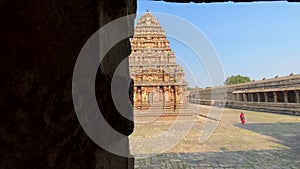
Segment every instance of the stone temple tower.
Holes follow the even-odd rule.
[[[155,109],[160,108],[166,110],[176,110],[186,107],[187,100],[185,90],[186,92],[187,83],[184,79],[184,73],[182,68],[176,63],[176,59],[174,53],[170,47],[164,31],[159,22],[148,10],[138,21],[135,30],[131,43],[132,52],[129,57],[130,75],[134,82],[134,108],[138,110],[145,110],[150,108]]]

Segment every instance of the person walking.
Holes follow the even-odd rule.
[[[241,112],[240,117],[241,123],[244,124],[245,122],[245,116],[243,112]]]

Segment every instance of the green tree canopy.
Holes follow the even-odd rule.
[[[231,75],[233,76],[227,77],[227,78],[225,82],[224,81],[225,85],[227,85],[236,84],[249,82],[252,80],[247,76],[235,75],[237,76]]]

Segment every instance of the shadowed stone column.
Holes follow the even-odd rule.
[[[251,102],[254,102],[254,93],[249,93],[250,95]]]
[[[297,90],[295,91],[296,99],[296,103],[300,103],[299,91]]]
[[[277,92],[273,92],[274,102],[278,102]]]
[[[134,104],[137,100],[137,96],[138,94],[137,87],[134,87],[134,100],[133,98],[134,102]]]
[[[238,93],[238,101],[242,101],[242,94],[240,93]]]
[[[287,91],[283,91],[284,98],[284,102],[287,103],[288,103],[288,95]]]
[[[259,102],[261,102],[260,93],[256,93],[258,101]]]
[[[242,94],[243,97],[243,101],[247,101],[246,102],[248,101],[247,96],[247,94],[245,93]]]
[[[265,102],[268,102],[268,97],[266,92],[264,92]]]

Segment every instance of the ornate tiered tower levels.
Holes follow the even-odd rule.
[[[129,57],[130,75],[134,82],[134,108],[140,110],[151,108],[159,108],[176,110],[177,109],[184,108],[186,104],[186,96],[185,94],[187,83],[184,79],[184,73],[182,68],[176,63],[176,59],[174,53],[171,49],[164,31],[155,17],[151,13],[147,12],[138,20],[131,43],[132,52]]]

